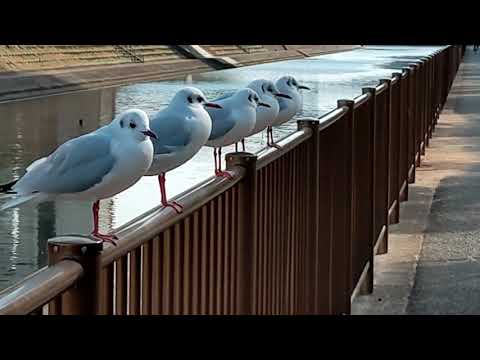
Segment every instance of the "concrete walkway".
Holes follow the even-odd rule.
[[[467,51],[427,152],[417,173],[416,183],[410,187],[410,200],[401,206],[401,223],[390,227],[389,254],[375,256],[375,289],[373,295],[356,297],[352,306],[352,314],[446,314],[480,314],[480,125],[480,53],[475,54],[470,47]]]

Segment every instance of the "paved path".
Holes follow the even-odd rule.
[[[391,226],[390,253],[376,257],[375,288],[373,295],[359,297],[353,303],[352,314],[480,314],[480,54],[468,49],[440,118],[425,158],[417,173],[417,183],[410,188],[411,201],[402,204],[400,224]]]

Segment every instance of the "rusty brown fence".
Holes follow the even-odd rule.
[[[62,237],[49,240],[49,265],[0,293],[0,314],[321,314],[349,314],[352,297],[359,293],[370,293],[373,289],[373,259],[375,254],[388,252],[388,224],[398,223],[400,202],[408,200],[408,186],[415,181],[415,173],[431,137],[463,55],[462,46],[449,46],[411,64],[388,79],[382,79],[378,86],[364,89],[362,94],[353,100],[340,100],[336,109],[318,119],[298,120],[298,130],[279,142],[281,149],[265,149],[256,154],[234,153],[225,156],[234,180],[211,178],[178,196],[176,200],[184,205],[184,212],[179,215],[171,211],[155,208],[117,230],[118,246],[102,249],[102,245],[82,237]]]

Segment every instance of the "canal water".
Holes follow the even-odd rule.
[[[296,117],[318,117],[335,108],[338,99],[351,99],[361,94],[362,87],[377,85],[380,78],[390,78],[391,74],[415,59],[433,53],[437,47],[369,46],[357,50],[309,58],[199,74],[172,81],[142,83],[116,88],[89,91],[0,104],[0,118],[2,125],[0,136],[0,183],[5,183],[24,174],[24,170],[33,160],[47,155],[59,145],[69,139],[91,131],[109,122],[117,114],[129,108],[141,108],[151,115],[166,106],[175,93],[184,86],[189,85],[200,88],[210,101],[223,94],[245,86],[254,79],[263,78],[275,80],[286,74],[293,75],[302,83],[310,87],[312,91],[304,91],[304,108]],[[0,213],[0,290],[12,284],[45,265],[47,261],[47,240],[57,235],[72,233],[89,234],[92,226],[91,203],[57,201],[38,205],[26,205]],[[113,198],[101,202],[101,230],[106,231],[119,226],[152,208],[159,205],[160,197],[157,179],[153,177],[144,177],[136,185]],[[212,148],[203,148],[190,162],[167,174],[167,195],[171,197],[195,185],[214,173]],[[247,151],[256,152],[265,146],[266,138],[263,133],[246,139]],[[274,131],[274,138],[278,139],[297,129],[293,120]],[[225,154],[235,149],[230,147],[223,150]]]

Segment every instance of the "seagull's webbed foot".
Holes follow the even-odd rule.
[[[162,206],[165,208],[171,208],[178,214],[182,213],[183,211],[183,206],[179,204],[175,201],[171,201],[169,202],[162,202]]]
[[[275,143],[271,143],[267,144],[268,147],[277,148],[275,149],[281,150],[282,148],[281,146]]]
[[[118,237],[115,235],[111,235],[101,234],[97,232],[93,232],[91,233],[92,237],[93,237],[102,241],[103,242],[107,242],[112,244],[115,246],[117,246],[115,240],[118,240]]]
[[[216,176],[219,177],[225,177],[229,179],[229,180],[233,180],[233,176],[228,171],[216,170],[215,173]]]

